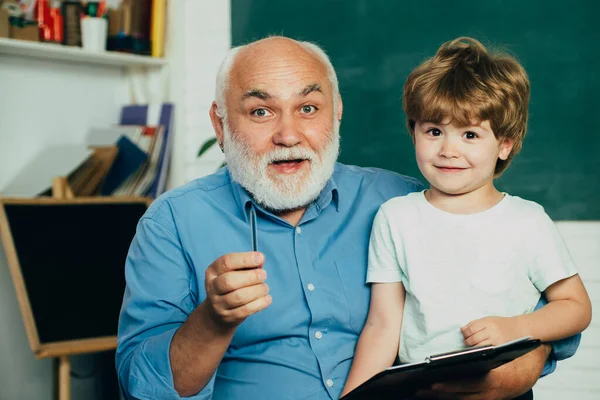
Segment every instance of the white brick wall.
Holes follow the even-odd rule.
[[[600,400],[600,318],[598,313],[600,309],[600,222],[558,222],[557,226],[564,238],[592,300],[593,308],[592,322],[589,328],[584,332],[578,353],[570,359],[560,362],[556,371],[549,376],[541,379],[534,388],[536,400],[558,400],[567,398],[581,400]]]
[[[177,66],[172,83],[179,112],[176,124],[176,138],[170,187],[180,185],[192,179],[214,172],[222,161],[222,156],[216,146],[199,161],[196,157],[197,152],[203,142],[214,135],[208,112],[214,96],[214,80],[220,62],[230,47],[231,39],[230,16],[230,2],[225,0],[176,0],[181,2],[179,14],[183,20],[184,31],[183,44],[175,61]],[[560,362],[556,372],[538,382],[535,387],[535,400],[556,400],[570,398],[580,400],[600,400],[600,318],[594,318],[590,327],[585,333],[578,353],[573,358]],[[596,310],[600,310],[600,222],[558,222],[557,226],[563,235],[589,292]]]
[[[229,0],[176,0],[179,4],[178,17],[184,30],[180,39],[182,43],[174,60],[174,71],[171,84],[173,97],[178,109],[175,125],[176,137],[171,168],[170,187],[178,186],[188,181],[215,171],[223,160],[221,153],[216,146],[199,160],[196,156],[201,144],[207,139],[215,136],[208,113],[214,97],[216,72],[231,45],[230,4]]]

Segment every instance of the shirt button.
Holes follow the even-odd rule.
[[[302,232],[302,231],[301,227],[296,227],[296,232],[297,234],[301,234]]]
[[[307,286],[307,287],[309,291],[313,291],[315,290],[315,286],[311,283],[310,282]]]
[[[333,380],[329,379],[326,381],[326,385],[329,387],[333,387],[334,383]]]
[[[323,335],[321,331],[317,331],[316,333],[315,331],[315,337],[316,339],[320,339],[324,336]]]

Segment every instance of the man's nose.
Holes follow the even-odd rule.
[[[295,119],[293,115],[283,115],[280,120],[280,123],[274,136],[273,137],[273,141],[276,145],[288,147],[292,147],[297,145],[301,143],[303,139],[303,135],[301,129],[301,124]]]

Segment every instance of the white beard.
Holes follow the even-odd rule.
[[[262,155],[255,154],[249,145],[240,140],[238,135],[229,130],[228,123],[224,120],[224,152],[228,167],[233,179],[248,191],[256,202],[270,211],[280,212],[302,208],[308,205],[317,198],[334,172],[334,168],[339,152],[339,122],[336,120],[328,141],[320,154],[302,146],[290,147],[279,147],[272,151]],[[268,167],[275,160],[291,160],[294,159],[304,159],[309,160],[310,166],[308,173],[304,169],[294,174],[279,174],[275,176],[268,173]]]

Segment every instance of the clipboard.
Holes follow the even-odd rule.
[[[417,391],[429,387],[432,383],[482,376],[491,370],[511,361],[535,349],[541,345],[541,340],[524,337],[496,346],[484,346],[449,352],[430,356],[421,362],[393,366],[377,374],[359,386],[342,398],[343,400],[390,399],[396,399],[411,398]]]

